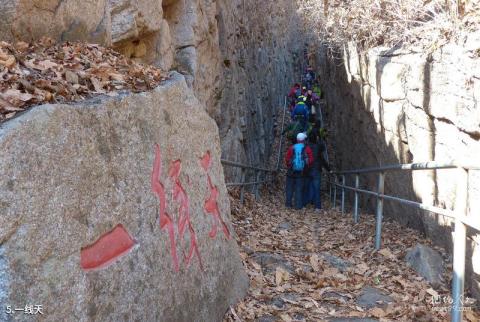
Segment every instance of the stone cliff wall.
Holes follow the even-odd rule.
[[[95,1],[56,0],[0,0],[0,39],[9,41],[38,39],[45,35],[60,41],[79,40],[111,45],[127,56],[169,70],[177,70],[185,76],[188,85],[194,89],[196,97],[205,105],[209,114],[214,117],[220,129],[223,155],[230,159],[264,166],[270,154],[270,147],[277,113],[283,103],[282,97],[295,79],[295,72],[299,65],[299,55],[303,48],[303,38],[294,1],[283,0],[274,2],[247,0],[105,0]]]
[[[223,155],[227,158],[263,166],[272,152],[271,148],[275,125],[280,123],[281,109],[284,103],[283,98],[294,81],[298,81],[300,77],[299,73],[304,46],[301,18],[297,15],[296,1],[282,0],[276,1],[233,0],[218,2],[219,43],[223,61],[223,86],[220,90],[218,106],[212,113],[219,124]]]
[[[328,109],[336,134],[334,140],[338,170],[400,163],[423,162],[429,160],[480,163],[480,107],[478,102],[480,95],[480,61],[478,54],[480,47],[478,39],[470,38],[463,46],[447,45],[428,54],[405,49],[390,50],[385,48],[375,48],[361,55],[353,45],[346,47],[344,53],[334,58],[323,47],[318,50],[316,59],[328,103]],[[457,171],[453,170],[398,172],[387,173],[386,193],[450,209],[454,208]],[[446,249],[451,249],[451,221],[440,216],[413,210],[396,203],[386,202],[385,214],[406,225],[420,230]],[[480,285],[480,235],[470,235],[468,256],[471,260],[468,266],[469,287],[478,294]],[[480,171],[471,171],[469,178],[470,215],[475,217],[480,211]],[[376,187],[376,179],[373,175],[360,178],[363,186]],[[373,209],[374,205],[373,198],[362,197],[364,206]]]
[[[182,75],[173,74],[172,78],[151,92],[132,95],[125,94],[114,98],[101,97],[69,105],[45,105],[37,107],[0,126],[0,248],[0,321],[29,320],[28,314],[5,315],[6,305],[12,309],[32,305],[42,305],[45,319],[51,321],[153,321],[220,321],[229,306],[245,295],[249,281],[243,269],[230,220],[229,201],[220,160],[220,142],[216,125],[189,89]]]

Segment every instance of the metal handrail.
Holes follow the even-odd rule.
[[[341,188],[341,210],[343,214],[345,210],[345,190],[349,190],[354,191],[355,195],[354,202],[354,217],[355,223],[358,223],[358,213],[359,193],[376,196],[377,200],[376,209],[376,221],[375,248],[380,250],[381,242],[381,235],[383,212],[383,206],[384,200],[388,200],[398,202],[415,208],[429,211],[455,220],[454,224],[453,253],[453,265],[454,273],[452,289],[452,294],[453,302],[451,312],[451,322],[461,322],[463,317],[463,300],[465,267],[466,245],[466,225],[480,231],[480,221],[468,216],[468,182],[470,170],[480,170],[480,166],[476,165],[469,165],[456,162],[441,162],[431,161],[423,163],[401,164],[389,165],[385,166],[333,172],[334,181],[329,179],[328,182],[333,189],[330,189],[334,208],[336,207],[337,187]],[[406,171],[427,170],[438,170],[441,169],[457,169],[459,172],[457,187],[457,193],[454,211],[410,200],[384,194],[385,173],[388,172],[402,170]],[[359,188],[359,174],[378,173],[377,192]],[[348,186],[345,182],[345,175],[355,175],[355,187]],[[338,175],[341,179],[341,185],[338,181]]]
[[[223,159],[221,159],[221,163],[225,165],[242,168],[265,172],[276,172],[276,170],[252,166],[236,162]]]
[[[455,162],[444,162],[428,161],[430,162],[417,163],[388,165],[379,167],[373,167],[343,171],[337,171],[333,173],[341,175],[344,174],[357,174],[377,172],[383,171],[408,170],[426,170],[449,169],[462,168],[470,170],[480,170],[480,166]]]
[[[279,149],[278,150],[278,155],[276,167],[275,169],[271,169],[259,167],[248,165],[233,161],[222,159],[221,160],[222,165],[230,166],[240,168],[242,173],[241,178],[241,182],[226,183],[226,187],[241,186],[241,193],[240,197],[241,203],[243,203],[244,197],[244,190],[245,186],[254,186],[254,192],[257,199],[259,198],[259,186],[273,180],[273,175],[271,180],[260,180],[260,176],[262,172],[266,174],[272,174],[277,173],[280,167],[280,162],[282,150],[283,141],[283,137],[282,133],[284,128],[286,111],[287,107],[287,99],[285,95],[285,97],[283,109],[282,126]],[[245,182],[246,178],[246,170],[253,170],[255,174],[255,181],[251,182]]]
[[[262,180],[264,181],[247,182],[242,182],[230,183],[226,183],[227,188],[228,187],[243,186],[255,185],[262,184],[269,182],[269,180]]]

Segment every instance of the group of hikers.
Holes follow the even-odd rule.
[[[321,207],[321,178],[322,168],[331,171],[328,161],[325,154],[326,148],[326,132],[323,126],[323,121],[321,108],[318,104],[322,95],[321,90],[317,83],[316,76],[312,68],[308,67],[306,70],[302,80],[302,84],[296,83],[291,89],[288,95],[291,118],[291,122],[284,132],[291,144],[285,156],[285,160],[287,168],[286,185],[286,207],[300,209],[312,203],[316,211],[320,211]]]

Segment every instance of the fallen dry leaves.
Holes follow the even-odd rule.
[[[136,92],[146,91],[153,88],[166,78],[164,73],[160,69],[135,62],[110,49],[93,44],[77,43],[68,43],[58,44],[47,38],[44,38],[38,42],[30,44],[23,42],[12,44],[5,42],[0,42],[0,122],[12,118],[17,113],[26,109],[31,106],[47,103],[58,103],[81,100],[96,94],[106,94],[114,97],[116,91],[125,90]]]
[[[428,240],[423,240],[416,231],[402,227],[394,222],[385,222],[383,229],[383,248],[379,251],[374,251],[374,216],[362,214],[360,223],[355,226],[351,217],[332,210],[316,213],[311,210],[295,211],[283,208],[282,192],[270,193],[265,191],[261,202],[257,202],[247,194],[245,206],[241,206],[238,200],[238,191],[232,190],[231,203],[234,225],[244,264],[250,278],[250,287],[247,297],[227,312],[223,321],[328,321],[336,317],[369,318],[381,321],[449,321],[449,310],[441,310],[441,305],[433,303],[432,296],[448,296],[450,291],[448,285],[435,289],[407,265],[404,259],[407,249],[419,242],[429,244]],[[363,288],[368,286],[376,288],[393,299],[393,303],[380,303],[375,307],[368,308],[358,305],[357,300]],[[474,310],[465,312],[465,321],[480,321],[479,312]],[[445,276],[448,282],[452,276]]]

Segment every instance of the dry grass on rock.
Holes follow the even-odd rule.
[[[312,32],[318,35],[333,47],[342,48],[343,44],[353,41],[362,48],[366,49],[382,45],[392,47],[398,45],[413,44],[428,48],[441,46],[441,44],[452,41],[461,42],[466,35],[477,32],[480,25],[480,0],[378,0],[299,0],[302,12],[306,16],[307,28]]]

